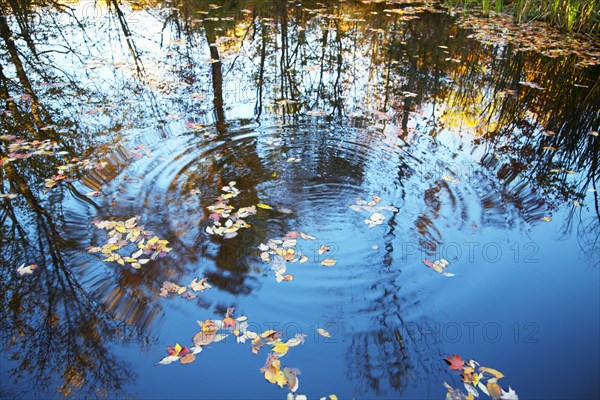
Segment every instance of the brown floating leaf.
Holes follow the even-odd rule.
[[[187,364],[193,362],[196,358],[196,357],[193,353],[189,353],[182,357],[181,356],[180,363],[183,364]]]
[[[216,337],[216,333],[214,332],[199,332],[193,337],[193,341],[195,345],[200,346],[208,345],[214,341]]]

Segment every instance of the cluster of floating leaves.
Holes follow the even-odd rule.
[[[35,155],[54,156],[63,156],[69,153],[66,151],[55,151],[60,146],[56,142],[49,140],[38,141],[40,140],[27,141],[19,138],[13,135],[1,135],[0,139],[8,142],[8,152],[7,156],[0,159],[0,167],[12,162],[19,160],[27,159]],[[70,181],[69,177],[66,175],[67,171],[75,169],[89,170],[94,168],[102,169],[107,163],[95,163],[89,160],[80,160],[77,158],[73,158],[66,164],[60,165],[57,169],[57,173],[50,178],[45,179],[45,187],[51,188],[57,185],[62,181]],[[13,194],[5,194],[0,197],[13,199],[17,196]]]
[[[140,269],[142,265],[158,258],[164,257],[172,250],[168,246],[169,241],[160,239],[151,231],[146,231],[144,226],[137,226],[139,217],[134,217],[124,221],[110,220],[98,221],[94,221],[94,225],[99,229],[107,230],[107,243],[98,247],[87,247],[89,253],[102,253],[106,258],[101,261],[108,262],[116,262],[123,266],[128,262],[134,269]],[[116,251],[129,247],[132,244],[136,244],[138,249],[129,256],[123,256]]]
[[[348,206],[353,210],[359,212],[367,212],[370,214],[369,218],[364,219],[364,222],[370,227],[374,227],[383,223],[386,217],[380,212],[385,210],[393,212],[398,212],[398,208],[391,206],[383,206],[377,205],[382,201],[381,197],[377,196],[373,196],[371,200],[368,201],[357,198],[355,200],[355,204]]]
[[[426,266],[432,269],[436,272],[448,277],[456,276],[455,275],[455,274],[447,272],[445,270],[449,264],[447,260],[443,258],[439,260],[433,261],[433,262],[427,258],[426,257],[423,261],[423,262]]]
[[[11,162],[22,159],[26,159],[36,155],[51,155],[49,156],[68,154],[64,151],[58,152],[54,151],[60,146],[56,142],[49,140],[38,141],[37,139],[30,142],[12,135],[1,135],[0,140],[8,141],[8,152],[7,156],[0,159],[0,166],[3,166]]]
[[[67,172],[74,170],[90,170],[94,169],[99,170],[103,169],[107,165],[107,161],[95,162],[88,159],[79,160],[79,159],[75,157],[70,160],[69,163],[61,165],[57,167],[57,173],[50,178],[45,179],[45,187],[51,188],[55,186],[62,181],[73,181],[68,177]],[[62,154],[66,154],[66,152],[61,152]]]
[[[191,292],[202,292],[213,287],[207,282],[207,278],[203,278],[199,280],[196,277],[187,287],[178,285],[169,281],[164,281],[160,290],[159,296],[167,298],[172,294],[176,294],[188,300],[196,299],[196,295]]]
[[[167,356],[160,360],[157,364],[166,365],[175,362],[186,364],[193,362],[196,358],[196,354],[200,353],[205,346],[222,341],[231,335],[235,336],[237,343],[250,343],[252,354],[258,354],[263,347],[268,347],[269,351],[265,364],[260,370],[266,380],[281,387],[286,386],[294,393],[298,388],[300,371],[296,368],[282,367],[280,359],[292,348],[304,343],[306,334],[298,334],[284,341],[282,337],[282,333],[274,330],[267,330],[261,333],[250,330],[246,315],[234,318],[234,307],[229,307],[223,320],[215,320],[211,319],[197,322],[202,329],[192,337],[193,346],[183,347],[179,344],[167,347]]]
[[[262,243],[257,247],[261,251],[260,256],[263,261],[272,264],[271,268],[275,274],[277,282],[286,281],[292,281],[295,277],[290,274],[286,274],[287,269],[286,262],[297,263],[304,263],[308,261],[309,257],[301,253],[296,247],[298,243],[298,237],[307,240],[316,240],[316,238],[303,232],[293,231],[289,231],[282,239],[269,239],[267,244]]]
[[[207,207],[208,210],[211,211],[209,218],[213,221],[212,226],[207,226],[205,230],[208,234],[221,236],[225,239],[230,239],[238,235],[237,231],[242,228],[249,228],[251,225],[245,222],[243,218],[256,214],[257,210],[255,205],[240,208],[234,212],[234,207],[229,204],[229,200],[239,195],[240,190],[235,187],[236,181],[231,181],[228,186],[224,186],[222,189],[223,194],[217,198],[217,202]],[[224,218],[224,222],[220,221]]]
[[[549,57],[556,57],[574,54],[581,59],[578,65],[587,66],[600,64],[600,49],[593,47],[593,41],[587,40],[581,40],[564,33],[546,23],[538,22],[516,25],[513,21],[511,16],[501,13],[492,13],[489,18],[482,18],[470,13],[464,13],[461,17],[459,23],[460,27],[474,31],[469,37],[486,44],[497,45],[504,45],[510,42],[518,45],[520,51],[534,51]]]
[[[518,400],[518,395],[513,389],[509,387],[508,391],[504,391],[497,382],[505,376],[500,372],[491,368],[481,366],[478,362],[473,360],[465,361],[459,356],[455,354],[453,357],[443,359],[448,363],[451,370],[462,371],[461,376],[467,395],[459,389],[453,388],[444,381],[444,385],[448,391],[446,395],[446,399],[457,400],[472,400],[480,396],[479,390],[494,400]]]

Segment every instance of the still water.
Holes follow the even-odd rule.
[[[0,397],[7,398],[97,397],[155,399],[285,399],[290,390],[267,381],[261,369],[270,350],[268,345],[253,355],[250,342],[238,343],[234,334],[205,346],[191,364],[156,365],[176,343],[191,347],[201,321],[224,318],[231,306],[256,334],[275,329],[285,340],[301,336],[304,341],[280,357],[281,365],[300,370],[298,392],[314,400],[334,393],[341,399],[445,398],[443,381],[464,391],[459,372],[449,370],[444,358],[457,354],[504,373],[500,386],[514,388],[522,399],[599,398],[600,218],[598,208],[600,70],[590,53],[547,54],[504,41],[476,40],[472,31],[459,27],[456,17],[433,7],[362,1],[258,1],[92,2],[76,1],[10,4],[0,19],[1,177]],[[102,253],[88,251],[107,242],[106,232],[93,223],[134,219],[172,249],[135,269],[130,262],[104,262]],[[235,208],[256,206],[243,227],[228,235],[210,234],[217,217],[211,209],[233,180],[236,196],[225,201]],[[295,240],[295,263],[283,261],[282,254],[268,254],[269,262],[263,261],[260,246],[284,237]],[[164,281],[184,286],[203,276],[212,288],[186,296],[160,296]],[[449,261],[442,274],[427,266],[422,259]],[[21,274],[21,264],[38,266]],[[285,275],[276,273],[283,262]]]

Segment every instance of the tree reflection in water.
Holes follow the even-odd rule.
[[[102,171],[72,171],[74,181],[47,192],[42,184],[63,163],[57,157],[34,157],[2,166],[2,193],[18,193],[16,200],[2,199],[1,277],[4,290],[0,292],[2,352],[12,360],[14,380],[31,379],[44,391],[60,376],[60,392],[117,396],[136,374],[119,358],[112,343],[132,338],[148,342],[164,311],[156,299],[161,282],[184,275],[205,259],[215,266],[204,272],[213,286],[224,292],[248,296],[262,281],[251,271],[252,258],[239,250],[269,239],[268,220],[257,217],[253,232],[242,232],[235,242],[206,237],[201,222],[209,216],[188,192],[200,187],[206,198],[233,178],[246,190],[240,202],[259,203],[261,184],[278,180],[276,168],[264,154],[256,137],[238,138],[275,120],[284,131],[307,125],[306,110],[322,116],[308,140],[296,146],[307,163],[287,178],[282,194],[300,192],[304,182],[328,176],[360,187],[367,179],[370,159],[332,152],[311,160],[331,139],[324,127],[338,124],[369,132],[357,139],[366,148],[375,139],[400,139],[403,149],[416,148],[421,137],[457,136],[461,142],[455,150],[468,155],[455,172],[479,190],[470,193],[482,204],[483,216],[472,216],[462,195],[440,176],[427,180],[419,191],[424,208],[409,227],[430,255],[446,240],[441,220],[450,214],[459,225],[475,219],[487,226],[532,223],[566,202],[589,200],[596,214],[588,218],[575,206],[566,215],[562,230],[565,236],[574,230],[590,260],[598,260],[599,216],[597,193],[587,194],[599,178],[599,138],[588,134],[600,125],[598,68],[578,68],[576,57],[551,59],[507,46],[481,44],[469,39],[447,14],[425,12],[417,19],[385,14],[385,4],[349,4],[330,1],[297,3],[275,1],[229,2],[214,10],[207,1],[180,1],[169,7],[149,1],[129,5],[113,0],[106,3],[106,30],[77,16],[77,6],[49,2],[7,2],[0,18],[2,52],[0,97],[7,100],[1,122],[2,133],[34,140],[51,139],[70,154],[109,162]],[[364,393],[402,393],[408,383],[421,378],[410,373],[416,368],[432,370],[440,367],[431,356],[439,350],[431,337],[410,334],[405,317],[417,303],[416,295],[401,286],[395,241],[399,224],[395,215],[388,223],[381,272],[371,290],[379,295],[363,307],[375,331],[353,333],[347,355],[348,375]],[[80,220],[75,233],[69,226],[74,198],[86,219],[156,214],[162,235],[180,252],[176,265],[150,267],[144,275],[121,269],[89,273],[80,267],[96,263],[82,255],[90,237]],[[204,152],[203,141],[219,143],[219,154],[203,154],[179,169],[165,191],[142,203],[122,203],[115,195],[129,183],[120,181],[134,162],[123,137],[145,130],[156,132],[158,142],[179,129],[164,117],[174,112],[184,114],[190,123],[208,126],[194,132],[198,152]],[[82,72],[56,59],[85,60],[115,47],[128,62],[121,74]],[[420,171],[403,158],[390,178],[408,197],[411,183],[453,168],[425,154],[433,170]],[[148,45],[141,24],[129,26],[131,7],[140,13],[139,18],[161,27],[161,37]],[[116,193],[96,200],[87,197],[78,181],[97,189],[105,185]],[[33,276],[17,277],[16,268],[25,258],[41,266]],[[295,145],[287,136],[270,157],[282,157]],[[94,110],[101,116],[91,124],[84,110]],[[77,31],[82,39],[73,42],[64,27]],[[25,390],[1,393],[5,397],[30,395]],[[521,84],[532,80],[546,89],[540,90]],[[0,158],[7,157],[7,146],[1,145]],[[198,307],[208,308],[212,303],[198,300]],[[25,92],[27,100],[9,99]],[[212,19],[198,19],[209,12]]]

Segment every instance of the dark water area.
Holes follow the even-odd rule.
[[[457,17],[432,6],[378,2],[330,1],[124,2],[109,0],[98,2],[7,2],[0,18],[0,221],[0,397],[8,399],[88,398],[177,399],[285,399],[290,390],[267,381],[261,369],[272,347],[268,344],[253,355],[251,337],[230,329],[228,338],[205,345],[192,363],[157,364],[176,343],[190,348],[203,320],[223,320],[231,307],[250,332],[279,331],[283,342],[304,333],[303,341],[280,357],[281,365],[300,370],[298,393],[315,400],[334,393],[340,399],[434,399],[446,397],[444,382],[466,393],[459,371],[450,370],[444,359],[456,354],[502,372],[501,389],[513,388],[522,399],[600,399],[600,215],[598,205],[600,102],[600,67],[589,62],[590,54],[552,54],[493,39],[483,42],[457,24]],[[98,221],[125,221],[133,218],[154,236],[168,241],[168,250],[135,269],[133,260],[118,263],[93,250],[107,243],[107,230],[97,228]],[[216,198],[233,191],[236,195],[223,201],[235,208],[256,206],[243,220],[250,226],[214,234]],[[165,280],[184,287],[203,276],[212,287],[188,299],[175,293],[160,296]],[[263,245],[282,238],[294,241],[272,246],[265,263]],[[422,260],[449,262],[440,274]],[[136,245],[114,251],[128,258]],[[283,264],[293,279],[276,271]]]

